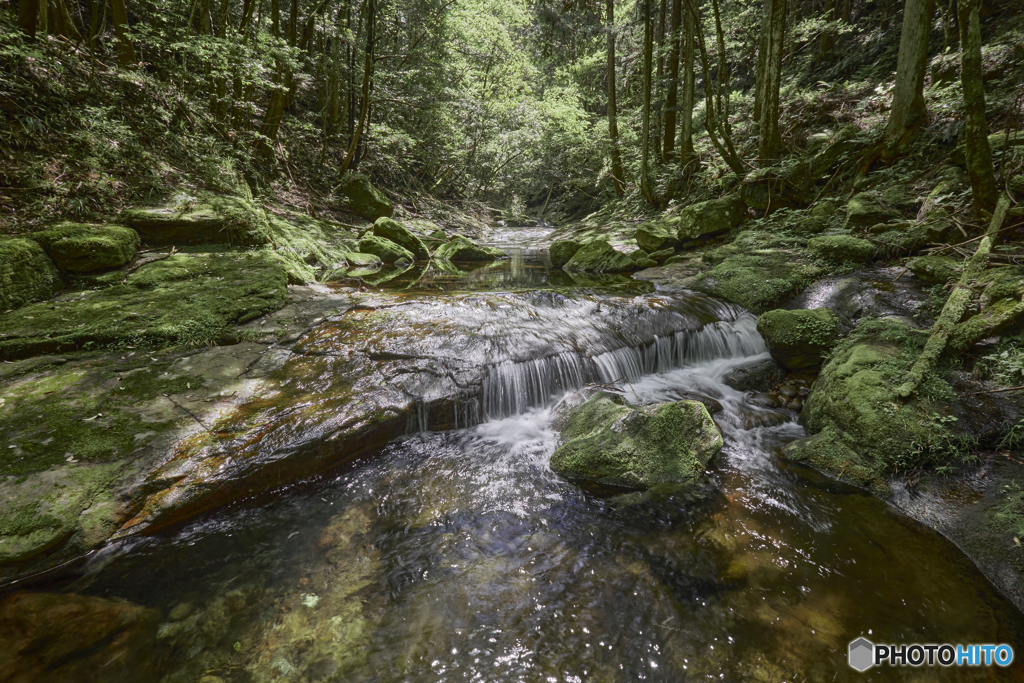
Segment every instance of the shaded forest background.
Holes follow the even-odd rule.
[[[396,198],[435,197],[461,204],[501,204],[510,215],[538,214],[556,206],[565,218],[617,200],[639,212],[694,198],[733,178],[785,161],[852,124],[865,143],[841,170],[841,182],[880,165],[904,164],[907,172],[953,150],[966,132],[959,37],[973,8],[980,22],[980,76],[989,131],[1019,130],[1024,116],[1024,32],[1016,0],[938,0],[741,0],[734,2],[673,0],[242,0],[22,0],[0,4],[0,230],[17,233],[58,218],[89,219],[180,188],[254,193],[315,214],[343,206],[335,191],[344,172],[359,170]],[[924,17],[921,83],[906,94],[908,112],[892,135],[900,82],[896,75],[906,9]]]

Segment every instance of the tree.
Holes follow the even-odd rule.
[[[695,155],[693,143],[693,110],[695,103],[695,61],[696,43],[695,30],[697,13],[692,4],[692,0],[683,0],[685,7],[683,14],[683,96],[679,107],[680,129],[680,159],[681,169],[686,170],[695,159]]]
[[[619,146],[619,136],[617,122],[615,50],[614,15],[614,0],[607,0],[607,87],[608,93],[607,98],[608,122],[610,142],[611,169],[616,195],[620,197],[624,194],[624,174]]]
[[[652,206],[656,205],[656,201],[651,184],[649,169],[651,139],[651,103],[652,69],[652,44],[653,40],[650,0],[644,0],[642,6],[644,26],[643,61],[642,125],[641,144],[641,191],[645,198]]]
[[[667,164],[673,155],[675,139],[676,118],[678,106],[678,87],[680,52],[680,44],[681,0],[672,0],[672,11],[671,9],[668,61],[668,77],[665,112],[664,128],[664,144],[663,149],[664,159]]]
[[[980,17],[980,0],[958,0],[958,16],[960,28],[961,52],[961,75],[965,113],[965,141],[968,169],[976,215],[980,216],[983,211],[992,212],[996,206],[997,192],[991,149],[988,140],[988,127],[982,77]]]
[[[884,138],[884,157],[891,158],[904,148],[912,136],[926,119],[926,112],[923,90],[928,58],[928,46],[935,0],[906,0],[901,34],[894,94]]]
[[[757,80],[759,127],[759,160],[762,165],[769,165],[781,146],[779,123],[781,68],[786,26],[786,0],[765,0],[762,43],[763,58],[759,55]]]

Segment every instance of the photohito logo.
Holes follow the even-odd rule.
[[[863,672],[872,667],[887,663],[891,666],[983,666],[996,665],[1004,668],[1012,663],[1014,656],[1013,648],[1005,644],[980,644],[964,645],[938,644],[876,645],[862,636],[849,644],[848,663],[855,670]]]

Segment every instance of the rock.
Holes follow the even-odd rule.
[[[635,262],[648,259],[648,252],[642,249],[637,249],[627,253],[626,255]]]
[[[383,260],[377,254],[357,252],[351,252],[346,254],[346,260],[349,265],[356,268],[364,268],[375,269],[383,266]]]
[[[812,157],[809,162],[809,174],[816,179],[825,174],[833,168],[843,159],[864,146],[857,138],[861,130],[855,125],[849,125],[838,132],[833,140],[821,151]]]
[[[785,380],[786,372],[771,358],[757,363],[740,366],[728,372],[722,379],[723,383],[740,392],[755,391],[766,391],[776,386]]]
[[[820,369],[823,355],[835,345],[839,335],[838,320],[836,314],[828,308],[819,308],[811,310],[786,310],[778,309],[764,313],[758,318],[757,330],[764,338],[772,357],[779,363],[792,372],[814,372]]]
[[[39,242],[60,270],[78,273],[85,273],[116,268],[128,263],[134,255],[140,243],[139,235],[132,229],[115,225],[95,225],[72,223],[61,223],[41,232],[33,233],[32,238]]]
[[[634,262],[625,254],[616,250],[606,240],[596,240],[582,246],[563,268],[569,271],[579,271],[599,273],[613,273],[628,272],[636,269]]]
[[[950,280],[959,277],[961,267],[961,263],[955,259],[939,255],[927,255],[918,257],[910,262],[909,267],[916,277],[923,282],[930,284],[944,284]]]
[[[0,667],[6,680],[14,683],[76,681],[108,681],[112,683],[158,680],[161,673],[156,670],[157,659],[152,651],[159,615],[155,610],[125,602],[71,594],[30,593],[22,591],[8,595],[0,601]]]
[[[873,238],[876,245],[876,252],[880,257],[885,258],[912,254],[929,244],[941,242],[952,228],[952,222],[944,219],[935,219],[922,222],[910,222],[898,224],[884,224],[892,225],[893,229],[886,230]]]
[[[10,360],[41,354],[107,346],[127,346],[147,348],[176,345],[192,346],[220,342],[238,341],[229,328],[280,308],[286,299],[287,274],[282,266],[267,253],[181,253],[143,266],[128,276],[126,284],[120,284],[120,273],[115,273],[117,285],[78,293],[43,304],[33,304],[0,317],[0,358]]]
[[[373,235],[386,239],[404,248],[412,254],[416,260],[428,260],[430,255],[426,247],[420,239],[399,223],[386,216],[382,216],[375,221],[373,228]]]
[[[598,394],[576,405],[566,404],[555,418],[555,426],[562,434],[562,443],[551,456],[551,469],[571,480],[643,490],[659,484],[692,482],[703,474],[708,462],[722,447],[723,439],[703,404],[693,401],[669,402],[640,407],[618,405],[605,395]]]
[[[58,270],[39,243],[31,239],[17,238],[0,238],[0,312],[19,307],[28,303],[53,297],[64,287]]]
[[[813,185],[810,180],[809,169],[806,162],[798,162],[780,166],[760,169],[749,174],[740,184],[739,196],[745,205],[762,215],[783,208],[803,205],[813,199],[811,192]]]
[[[177,245],[212,243],[228,243],[255,246],[267,244],[270,240],[269,222],[263,209],[246,198],[232,196],[204,194],[197,197],[178,195],[166,204],[158,206],[130,208],[121,214],[119,222],[135,230],[145,243],[152,245]]]
[[[403,259],[411,263],[415,258],[413,254],[408,250],[392,241],[375,235],[368,235],[359,240],[358,245],[360,252],[377,256],[385,263],[394,263]]]
[[[655,220],[642,223],[634,233],[634,237],[639,247],[648,252],[654,252],[666,249],[673,249],[680,243],[677,226],[673,221],[663,220]]]
[[[381,217],[393,217],[394,209],[392,204],[379,189],[373,186],[365,175],[357,173],[347,173],[342,179],[338,190],[349,199],[349,206],[353,212],[369,220],[375,221]]]
[[[702,241],[725,234],[740,224],[745,218],[746,206],[737,195],[727,195],[718,199],[702,202],[685,207],[680,213],[676,236],[680,242]]]
[[[448,235],[443,231],[445,230],[437,229],[428,234],[430,238],[444,242],[448,240]]]
[[[552,243],[549,249],[549,255],[553,268],[561,268],[570,261],[583,244],[573,240],[559,240]]]
[[[644,269],[657,267],[659,265],[658,262],[652,259],[644,257],[634,260],[635,267],[638,269]]]
[[[460,234],[456,234],[446,243],[440,246],[433,254],[434,258],[457,262],[490,262],[508,255],[498,248],[480,246]]]
[[[846,235],[829,235],[816,237],[809,240],[807,244],[808,249],[820,257],[840,263],[847,262],[866,263],[873,257],[874,247],[869,241]]]
[[[853,196],[849,201],[847,207],[847,216],[844,225],[844,229],[867,228],[876,224],[902,219],[902,215],[896,210],[883,206],[880,201],[875,195],[868,192],[863,192]]]
[[[810,210],[811,216],[818,218],[828,218],[835,214],[836,210],[835,204],[831,201],[825,200],[814,205]]]
[[[791,442],[783,448],[782,457],[788,460],[804,463],[838,478],[850,484],[870,489],[882,495],[888,494],[888,487],[885,478],[873,467],[847,446],[834,429],[830,428],[815,435]]]
[[[674,256],[675,254],[674,249],[663,249],[651,253],[647,256],[652,260],[661,263]]]

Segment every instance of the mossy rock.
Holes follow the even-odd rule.
[[[829,227],[829,221],[825,218],[813,215],[802,218],[791,225],[791,229],[794,233],[802,235],[811,235],[823,232]]]
[[[811,238],[806,245],[810,251],[820,257],[839,263],[849,262],[864,263],[870,261],[874,253],[874,247],[870,241],[846,235],[828,235]]]
[[[349,265],[355,268],[372,269],[380,268],[383,264],[382,258],[374,254],[357,252],[350,252],[344,256]]]
[[[717,296],[744,307],[753,313],[758,314],[778,307],[798,294],[827,272],[817,263],[805,257],[803,250],[750,248],[744,246],[724,258],[709,270],[696,276],[691,285],[692,289]]]
[[[578,250],[563,268],[568,271],[577,271],[597,273],[615,273],[628,272],[636,269],[636,265],[630,257],[624,253],[616,250],[605,240],[595,240],[584,245]]]
[[[693,482],[703,474],[708,463],[723,445],[722,436],[704,405],[696,401],[669,402],[640,407],[619,405],[606,396],[597,394],[576,405],[564,405],[554,421],[562,436],[562,443],[551,456],[551,469],[570,480],[606,486],[616,486],[642,490],[661,484]]]
[[[230,251],[217,253],[181,253],[146,265],[129,275],[125,284],[68,295],[44,304],[34,304],[0,316],[0,359],[13,359],[46,353],[102,347],[154,347],[237,342],[239,336],[230,328],[282,307],[286,299],[287,273],[270,254]]]
[[[634,233],[634,238],[640,248],[648,252],[653,252],[665,249],[671,249],[677,246],[680,242],[678,235],[677,221],[671,221],[660,219],[645,222],[639,225]]]
[[[119,222],[135,230],[145,243],[152,245],[171,245],[175,246],[216,243],[226,243],[249,246],[261,246],[271,242],[270,226],[264,210],[250,199],[235,196],[204,194],[197,196],[176,195],[169,203],[157,206],[131,208],[121,214]]]
[[[687,206],[680,213],[676,234],[680,242],[702,241],[725,234],[740,224],[745,218],[746,206],[739,196],[730,194],[720,198]]]
[[[969,442],[956,430],[958,423],[956,396],[948,382],[936,374],[929,376],[913,398],[905,402],[898,401],[893,391],[900,384],[929,336],[927,332],[911,328],[896,319],[863,320],[854,331],[835,348],[829,361],[822,369],[801,412],[801,419],[813,435],[830,429],[844,444],[859,455],[863,464],[875,473],[905,472],[924,465],[945,463]]]
[[[847,207],[847,216],[844,225],[845,229],[867,228],[877,224],[903,219],[900,212],[883,205],[878,197],[868,191],[854,195],[849,201]]]
[[[358,246],[360,252],[377,256],[385,263],[394,263],[401,260],[404,260],[410,263],[416,259],[410,251],[390,240],[374,235],[367,235],[360,239]]]
[[[738,196],[745,205],[761,215],[775,211],[779,209],[805,205],[813,199],[810,168],[808,162],[799,160],[755,171],[746,176],[740,185]]]
[[[381,217],[392,217],[394,213],[394,206],[379,189],[373,186],[365,175],[357,173],[347,173],[342,179],[338,189],[349,201],[349,207],[354,213],[374,222]]]
[[[824,200],[813,205],[810,210],[810,216],[817,218],[829,218],[836,213],[835,203],[829,200]]]
[[[481,246],[476,244],[461,234],[456,234],[447,242],[439,247],[433,254],[433,258],[454,262],[489,263],[499,258],[508,257],[505,252],[497,248]]]
[[[374,235],[388,240],[404,248],[414,256],[414,260],[428,260],[430,255],[427,248],[421,240],[398,222],[383,216],[375,221],[373,228]]]
[[[842,159],[847,158],[853,153],[864,147],[864,143],[859,140],[860,129],[855,125],[849,125],[840,130],[828,143],[822,150],[809,159],[808,170],[811,177],[817,179],[835,167]]]
[[[648,254],[648,258],[659,263],[661,263],[674,256],[676,252],[672,249],[662,249]]]
[[[830,427],[815,435],[791,442],[783,448],[782,455],[785,459],[803,463],[850,484],[871,490],[880,495],[886,495],[889,491],[885,477],[881,475],[874,463],[866,461],[846,444],[835,429]]]
[[[785,310],[779,309],[766,312],[759,317],[757,325],[758,332],[763,336],[770,353],[775,360],[792,372],[816,372],[821,366],[822,358],[835,344],[839,335],[838,319],[835,313],[829,309],[824,307],[810,310]]]
[[[16,308],[31,302],[51,298],[61,291],[63,284],[59,271],[38,242],[23,238],[0,238],[0,311]]]
[[[637,269],[644,269],[657,267],[659,265],[658,262],[652,259],[644,257],[634,259],[634,263]]]
[[[307,284],[323,279],[320,274],[326,274],[336,268],[346,266],[348,253],[357,249],[353,235],[348,228],[332,221],[290,212],[285,212],[279,215],[271,213],[269,219],[273,247],[270,252],[286,270],[289,284]]]
[[[93,225],[66,222],[33,234],[32,238],[39,242],[60,270],[75,273],[85,273],[116,268],[125,265],[134,255],[140,243],[139,235],[132,229],[115,225]]]
[[[962,264],[957,260],[949,257],[938,255],[928,255],[915,258],[909,265],[910,270],[923,282],[930,284],[944,284],[950,280],[959,277]]]
[[[559,240],[552,243],[549,249],[549,257],[554,268],[561,268],[570,261],[583,244],[581,242],[573,240]]]

